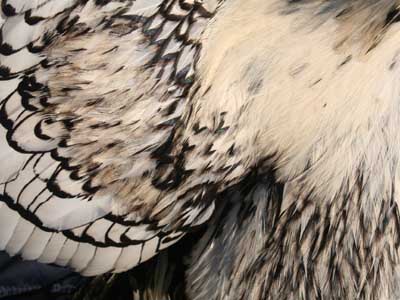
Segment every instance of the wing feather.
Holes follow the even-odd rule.
[[[0,203],[0,229],[1,227],[0,234],[0,250],[5,250],[6,247],[13,234],[14,231],[18,223],[19,218],[20,218],[18,213],[16,211],[8,210],[6,204],[2,203]]]
[[[116,262],[115,261],[114,270],[116,272],[122,272],[126,271],[130,269],[134,266],[140,263],[141,259],[140,254],[142,245],[138,244],[140,245],[131,245],[122,249],[121,253]]]
[[[35,227],[33,232],[30,236],[28,240],[21,251],[21,255],[24,259],[29,260],[38,260],[41,255],[46,247],[51,237],[51,234],[40,229],[36,227]]]
[[[90,276],[110,271],[119,272],[127,270],[148,259],[178,240],[189,230],[207,221],[213,212],[215,189],[212,184],[217,175],[200,176],[209,162],[202,157],[197,172],[192,178],[193,169],[185,169],[186,159],[196,157],[182,132],[181,121],[191,108],[186,104],[195,78],[196,63],[201,47],[201,35],[216,8],[212,0],[191,2],[174,0],[99,1],[57,0],[2,0],[1,6],[5,19],[1,26],[0,59],[0,158],[3,165],[0,174],[0,249],[5,249],[12,255],[21,254],[24,258],[70,266],[85,275]],[[218,179],[223,180],[225,174],[220,170]]]
[[[66,236],[60,233],[49,233],[51,236],[45,248],[38,259],[39,262],[46,263],[55,263],[58,256],[66,240]]]
[[[78,248],[79,242],[74,241],[70,239],[66,239],[60,250],[60,251],[57,256],[55,262],[55,264],[62,266],[67,266],[71,259],[72,259]]]
[[[15,227],[12,235],[5,248],[5,249],[9,254],[13,256],[14,255],[20,254],[22,249],[29,239],[34,230],[35,226],[31,223],[23,218],[19,218],[16,227]]]
[[[86,243],[79,243],[78,248],[74,255],[70,261],[69,264],[70,267],[78,272],[80,272],[85,269],[92,260],[94,258],[96,251],[96,247],[90,244]]]
[[[121,253],[122,248],[114,248],[109,247],[105,248],[97,248],[95,254],[88,264],[81,273],[87,276],[93,276],[99,274],[101,274],[114,269],[115,262],[117,261]]]

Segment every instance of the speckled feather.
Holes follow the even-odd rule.
[[[323,0],[297,1],[267,0],[192,1],[188,0],[86,1],[2,1],[0,89],[1,153],[3,168],[1,172],[0,246],[12,254],[70,266],[87,275],[126,270],[148,259],[199,225],[209,223],[208,231],[196,247],[187,263],[186,292],[190,299],[389,299],[394,297],[398,275],[400,226],[398,205],[399,135],[399,46],[400,36],[398,0]]]
[[[400,34],[397,1],[265,1],[228,1],[210,30],[209,42],[204,48],[205,72],[201,75],[208,82],[231,82],[216,86],[206,95],[214,99],[225,99],[225,103],[218,102],[215,106],[232,107],[241,99],[248,107],[236,124],[242,130],[256,137],[250,147],[257,162],[262,157],[268,158],[260,169],[267,173],[254,182],[267,180],[251,193],[239,195],[235,209],[227,208],[209,230],[192,255],[186,278],[188,299],[398,299],[400,217],[398,188],[399,156],[399,78],[398,59]],[[252,209],[241,208],[247,196]],[[230,97],[221,98],[229,92]]]
[[[187,1],[66,1],[39,1],[35,5],[2,1],[3,13],[6,19],[2,27],[1,63],[2,87],[1,115],[2,131],[2,160],[6,162],[1,177],[3,213],[8,215],[7,207],[16,210],[21,216],[15,215],[14,225],[8,225],[2,248],[26,258],[69,265],[86,275],[93,275],[108,271],[123,271],[149,258],[181,237],[184,232],[205,222],[213,212],[213,182],[229,170],[211,170],[206,178],[195,178],[182,186],[193,171],[185,162],[192,148],[181,129],[183,115],[188,113],[187,100],[190,87],[193,83],[196,62],[200,46],[200,34],[212,16],[216,4]],[[45,240],[34,254],[31,244],[36,240],[31,230],[39,231]],[[59,254],[54,253],[53,238],[60,235],[65,236],[57,247]],[[201,151],[211,143],[204,140],[197,151]],[[204,169],[208,162],[205,158],[201,164]]]

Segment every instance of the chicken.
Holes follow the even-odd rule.
[[[400,239],[399,196],[400,144],[400,62],[400,3],[395,0],[79,0],[3,0],[0,54],[0,249],[29,260],[68,266],[85,276],[124,272],[150,259],[200,228],[204,228],[199,239],[181,257],[185,262],[185,292],[188,300],[223,299],[396,299]]]

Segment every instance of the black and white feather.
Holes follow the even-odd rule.
[[[223,299],[388,299],[395,297],[400,275],[400,213],[399,209],[400,129],[400,44],[399,1],[395,0],[91,0],[2,0],[1,6],[0,71],[0,250],[32,260],[68,266],[85,275],[125,271],[154,256],[203,224],[208,225],[203,236],[186,254],[184,279],[187,296],[194,300]]]
[[[118,272],[127,270],[151,257],[176,241],[190,228],[201,224],[209,218],[213,210],[212,179],[187,179],[196,169],[187,168],[193,146],[178,127],[188,110],[189,89],[194,83],[197,56],[201,47],[200,36],[216,7],[216,3],[203,3],[199,1],[163,1],[159,0],[115,1],[92,1],[59,0],[55,1],[2,1],[2,19],[0,55],[1,94],[0,109],[1,157],[2,169],[0,173],[1,202],[0,217],[1,228],[0,247],[12,255],[20,254],[26,259],[69,266],[85,275],[94,275],[109,271]],[[191,181],[191,186],[181,188],[182,181]]]

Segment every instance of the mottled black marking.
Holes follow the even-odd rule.
[[[347,15],[352,12],[352,8],[350,7],[346,7],[346,8],[341,10],[336,16],[336,18],[340,18]]]
[[[394,5],[387,15],[385,22],[385,26],[389,24],[395,23],[400,21],[400,11],[398,7]]]
[[[32,26],[35,25],[44,20],[44,18],[36,16],[32,16],[32,12],[33,11],[29,10],[25,13],[24,17],[25,21],[27,24]]]
[[[51,137],[47,135],[43,132],[42,125],[43,123],[47,123],[49,121],[47,120],[42,120],[36,124],[34,128],[34,132],[37,137],[43,140],[51,140]]]
[[[204,152],[203,152],[205,156],[209,156],[213,154],[214,152],[215,154],[215,150],[211,149],[213,148],[213,144],[211,143],[205,147]]]
[[[339,64],[338,69],[339,69],[345,65],[352,60],[352,55],[349,55]]]
[[[16,11],[14,7],[10,4],[6,3],[9,1],[5,0],[3,1],[1,1],[1,5],[2,11],[6,17],[11,17],[16,15]]]
[[[10,78],[11,71],[10,68],[9,68],[5,66],[1,65],[0,68],[0,78]]]
[[[309,87],[312,87],[316,85],[323,80],[321,79],[323,78],[320,78],[318,79],[312,83]]]
[[[290,70],[289,74],[291,75],[289,76],[295,77],[302,73],[309,65],[308,63],[303,63],[305,64],[301,64],[301,65],[294,68]]]
[[[6,43],[2,43],[0,46],[0,54],[4,55],[8,56],[6,55],[10,55],[16,52],[15,51],[12,47],[10,47],[12,46]]]
[[[260,76],[260,77],[254,79],[250,81],[250,83],[248,87],[248,91],[250,95],[254,95],[258,93],[261,89],[263,86],[263,77]]]

